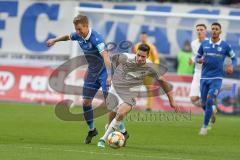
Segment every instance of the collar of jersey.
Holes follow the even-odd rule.
[[[210,40],[212,39],[210,37],[209,42],[211,44],[213,44],[220,45],[220,43],[222,42],[221,38],[218,42],[214,43]]]
[[[89,31],[86,37],[82,39],[86,40],[84,41],[89,40],[90,36],[91,36],[92,30],[93,29],[89,28]]]

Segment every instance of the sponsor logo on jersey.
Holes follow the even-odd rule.
[[[217,50],[217,51],[221,52],[219,51],[222,51],[222,47],[218,47]]]

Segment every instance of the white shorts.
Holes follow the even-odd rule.
[[[106,101],[108,110],[115,112],[117,112],[118,108],[118,106],[122,104],[123,103],[124,103],[122,99],[119,96],[116,91],[113,85],[111,85],[110,90],[109,88],[108,95]]]
[[[201,73],[197,72],[195,72],[193,76],[193,79],[191,85],[190,93],[190,97],[196,96],[200,97],[200,83]]]
[[[106,101],[107,106],[108,110],[115,112],[117,112],[118,109],[121,104],[126,103],[132,106],[135,106],[136,104],[135,97],[128,91],[129,92],[125,91],[119,92],[121,93],[125,93],[121,95],[121,98],[119,95],[116,91],[116,90],[112,84],[108,92],[108,95]]]

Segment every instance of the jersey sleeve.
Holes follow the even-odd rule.
[[[167,72],[167,68],[160,64],[149,63],[148,66],[150,67],[150,71],[151,71],[153,76],[158,80],[161,80],[163,75]]]
[[[194,41],[192,41],[191,44],[192,54],[193,52],[191,59],[194,63],[195,62],[195,58],[197,54],[194,47],[196,47],[194,45]]]
[[[231,47],[228,45],[227,46],[227,56],[231,58],[235,57],[235,54]]]
[[[231,58],[232,62],[232,65],[235,66],[237,65],[237,59],[235,53],[229,45],[227,45],[227,51],[226,49],[227,55],[227,56]]]
[[[105,45],[103,37],[99,34],[95,34],[94,38],[93,36],[92,44],[96,47],[100,54],[105,50]]]
[[[76,32],[74,32],[69,35],[70,39],[70,40],[75,41],[77,40],[79,36],[78,35]]]
[[[129,58],[130,57],[128,53],[123,53],[119,55],[118,63],[125,64],[127,63],[127,61]]]
[[[201,59],[204,53],[203,48],[203,43],[202,43],[199,48],[198,51],[198,52],[195,58],[195,62],[198,62],[199,59]]]

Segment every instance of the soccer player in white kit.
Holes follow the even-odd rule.
[[[166,72],[165,67],[148,62],[147,59],[149,55],[150,47],[146,44],[140,44],[136,54],[132,56],[128,53],[124,53],[120,55],[117,59],[118,64],[114,72],[112,83],[111,87],[110,87],[108,96],[106,100],[107,108],[112,112],[116,112],[115,116],[109,125],[104,135],[100,139],[97,145],[98,147],[103,148],[105,147],[105,143],[109,134],[114,130],[118,129],[120,125],[125,117],[132,109],[137,104],[135,99],[138,95],[138,92],[131,91],[131,87],[132,88],[143,85],[144,77],[149,76],[154,78],[158,81],[161,93],[165,93],[168,98],[170,106],[175,110],[178,111],[179,109],[172,92],[172,86],[168,82],[163,79],[162,74]]]
[[[200,107],[201,107],[200,96],[200,81],[202,68],[202,64],[195,63],[195,66],[193,78],[191,85],[190,93],[190,97],[191,101],[195,106]],[[193,56],[192,57],[189,61],[190,66],[194,62],[194,60],[198,52],[198,50],[201,44],[201,42],[208,38],[206,36],[207,28],[205,24],[197,24],[196,27],[197,37],[199,37],[191,42],[191,47],[193,52]]]

